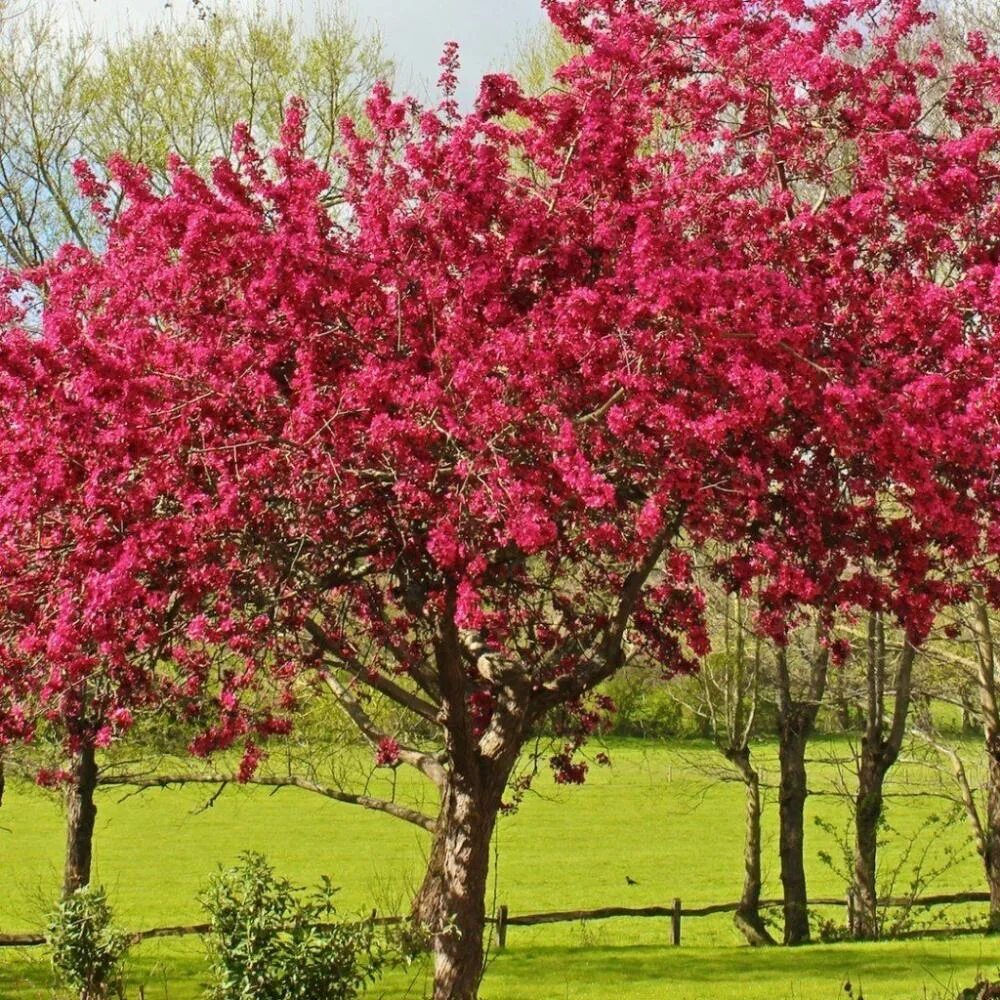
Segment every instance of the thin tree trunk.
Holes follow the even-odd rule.
[[[849,702],[845,696],[839,696],[836,703],[837,722],[839,727],[842,732],[848,732],[852,727],[852,721],[851,707]]]
[[[743,776],[745,791],[744,884],[739,906],[734,915],[734,922],[751,946],[755,947],[775,944],[760,915],[760,901],[762,889],[761,862],[761,808],[759,774],[751,763],[749,746],[744,746],[727,754]]]
[[[1000,840],[995,832],[1000,830],[1000,767],[991,755],[988,760],[985,815],[981,816],[975,793],[970,782],[959,752],[953,746],[939,741],[931,734],[918,728],[913,731],[949,760],[972,833],[977,853],[983,862],[990,895],[990,911],[989,924],[990,930],[1000,930],[1000,871],[994,859],[1000,857]]]
[[[994,931],[1000,930],[1000,709],[997,704],[996,675],[996,660],[989,611],[983,595],[979,594],[975,603],[972,628],[975,639],[978,664],[977,676],[981,718],[987,758],[987,769],[985,827],[982,831],[982,854],[991,899],[990,905],[989,928]]]
[[[1000,931],[1000,760],[990,752],[988,760],[986,799],[986,829],[984,833],[984,862],[990,898],[989,929],[994,932]]]
[[[961,731],[963,735],[971,735],[977,731],[977,727],[974,720],[974,714],[973,710],[967,702],[963,693],[962,697],[961,712]]]
[[[94,794],[98,783],[98,771],[95,752],[92,746],[85,746],[77,755],[73,763],[72,780],[66,795],[67,819],[67,841],[63,893],[68,896],[78,889],[89,884],[91,876],[94,831],[97,812]]]
[[[783,886],[784,944],[796,945],[808,942],[810,935],[808,921],[807,887],[804,863],[804,809],[807,792],[805,757],[806,740],[799,732],[782,732],[779,744],[780,779],[779,798],[779,848],[782,886]]]
[[[876,884],[878,827],[884,806],[883,791],[884,772],[871,757],[863,759],[859,774],[858,789],[855,802],[855,853],[852,886],[854,897],[852,935],[856,940],[875,940],[878,936],[877,888]]]
[[[884,811],[884,783],[889,770],[898,758],[903,742],[911,700],[912,669],[916,654],[915,647],[905,638],[897,662],[892,690],[894,697],[892,717],[887,734],[885,724],[885,696],[888,670],[884,624],[880,614],[872,614],[869,620],[867,643],[868,702],[866,726],[858,762],[858,789],[855,801],[855,840],[852,888],[854,898],[852,936],[858,940],[875,940],[879,935],[877,903],[877,874],[878,828]]]
[[[784,944],[797,945],[809,942],[807,890],[804,860],[804,807],[808,793],[805,760],[806,747],[826,690],[830,654],[817,635],[817,650],[810,663],[805,700],[793,699],[786,649],[777,649],[777,694],[780,778],[779,797],[779,847],[783,892]]]

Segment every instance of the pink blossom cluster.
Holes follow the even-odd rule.
[[[690,553],[702,552],[731,589],[760,588],[763,629],[781,641],[800,608],[890,610],[918,641],[940,607],[977,576],[996,598],[1000,589],[981,567],[997,550],[997,326],[1000,297],[1000,62],[978,41],[944,81],[940,52],[907,53],[923,16],[912,0],[546,0],[553,23],[581,49],[540,97],[500,74],[484,79],[474,111],[461,116],[454,101],[455,51],[445,54],[442,106],[429,109],[377,87],[367,104],[368,126],[344,122],[344,152],[331,177],[302,152],[306,109],[294,100],[270,162],[238,128],[235,162],[217,161],[209,178],[175,161],[169,191],[157,194],[144,167],[113,160],[107,182],[80,166],[81,189],[101,210],[119,191],[126,200],[99,254],[68,247],[44,267],[8,280],[0,373],[0,733],[22,739],[37,719],[99,746],[129,726],[134,713],[161,705],[204,727],[195,752],[245,742],[244,776],[259,760],[258,740],[285,729],[310,680],[332,665],[380,691],[401,678],[416,698],[461,720],[473,741],[529,727],[556,705],[574,705],[622,662],[622,637],[667,672],[688,668],[709,645]],[[43,295],[40,329],[16,309],[23,286]],[[924,109],[929,86],[947,86],[934,129]],[[861,54],[858,19],[880,8]],[[567,781],[583,777],[569,748],[560,768]],[[379,763],[394,764],[399,749],[379,744]],[[469,653],[466,632],[489,652]]]

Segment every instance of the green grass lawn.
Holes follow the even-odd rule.
[[[545,776],[515,815],[501,820],[496,842],[495,899],[517,912],[668,903],[677,895],[689,906],[737,899],[741,882],[742,788],[707,774],[719,758],[703,745],[615,744],[611,769],[596,769],[582,788],[558,788]],[[726,916],[684,920],[682,947],[668,946],[669,920],[619,920],[510,929],[507,951],[493,956],[482,992],[486,1000],[645,998],[708,1000],[806,1000],[841,997],[846,978],[870,1000],[952,997],[979,974],[998,974],[1000,942],[978,936],[875,944],[836,944],[758,952],[745,947]],[[217,865],[231,863],[245,848],[264,851],[281,872],[308,884],[327,872],[342,888],[342,911],[397,911],[420,877],[427,836],[400,821],[295,790],[229,789],[208,809],[208,790],[190,787],[123,798],[120,790],[100,794],[95,877],[109,888],[121,924],[129,929],[198,921],[197,892]],[[58,888],[63,836],[61,811],[51,795],[15,782],[0,812],[0,931],[38,929]],[[928,821],[943,805],[924,795],[931,778],[919,764],[898,769],[890,819],[901,834],[886,852],[887,870],[909,844],[911,861],[927,849],[926,866],[934,866],[969,839],[961,819],[949,828]],[[147,942],[132,957],[130,981],[143,984],[147,1000],[189,1000],[201,996],[207,976],[198,939]],[[50,977],[42,949],[0,952],[0,1000],[50,997]],[[836,839],[810,822],[806,833],[811,895],[842,895],[843,883],[818,858],[819,851],[838,854]],[[934,891],[981,888],[979,861],[969,852],[934,881]],[[392,973],[372,995],[422,998],[427,981],[426,968]],[[770,801],[765,832],[767,895],[779,895],[774,801]],[[839,830],[846,815],[844,800],[826,793],[810,798],[809,811]],[[810,785],[819,792],[833,792],[839,783],[834,763],[814,764]],[[839,742],[817,744],[813,757],[838,757],[847,749]],[[760,748],[766,780],[776,775],[772,747]],[[426,793],[418,784],[404,784],[399,794],[410,799]],[[822,914],[842,922],[841,908]]]

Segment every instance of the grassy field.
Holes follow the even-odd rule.
[[[741,880],[742,788],[711,776],[718,757],[706,746],[633,742],[612,746],[613,767],[596,770],[583,788],[556,788],[546,776],[516,815],[502,819],[496,840],[495,901],[517,912],[668,903],[675,895],[691,906],[736,899]],[[482,994],[486,1000],[602,1000],[614,996],[639,1000],[834,1000],[848,978],[870,1000],[951,997],[980,974],[994,976],[1000,963],[1000,942],[980,936],[861,945],[844,943],[757,952],[745,947],[726,916],[685,921],[682,947],[668,946],[668,920],[616,920],[510,929],[507,951],[492,957]],[[427,836],[402,822],[294,790],[230,789],[206,809],[207,790],[188,787],[126,798],[118,791],[101,793],[95,876],[110,889],[121,925],[130,929],[201,920],[197,896],[209,873],[250,847],[265,852],[281,872],[308,883],[327,872],[342,888],[342,911],[397,911],[420,875]],[[14,783],[0,812],[0,931],[37,929],[58,889],[63,817],[50,794]],[[929,869],[945,864],[934,890],[981,888],[979,861],[969,852],[952,864],[945,853],[968,843],[964,824],[941,825],[942,803],[923,794],[931,787],[931,774],[917,763],[897,770],[890,821],[900,834],[886,852],[887,872],[906,848]],[[207,981],[200,941],[175,939],[148,943],[134,953],[129,976],[149,1000],[195,1000]],[[50,976],[42,949],[0,952],[0,999],[26,1000],[51,996]],[[844,885],[817,855],[838,855],[837,838],[810,822],[806,833],[811,895],[842,895]],[[428,978],[424,967],[391,974],[371,995],[422,998]],[[811,797],[808,809],[835,830],[844,826],[845,802],[834,793]],[[774,802],[770,802],[765,833],[767,895],[778,895]],[[815,763],[810,784],[817,792],[832,793],[839,783],[834,763]],[[818,744],[814,757],[843,757],[843,743]],[[775,775],[772,747],[760,747],[766,780]],[[423,790],[408,784],[399,794],[411,799]],[[842,909],[821,915],[842,922]]]

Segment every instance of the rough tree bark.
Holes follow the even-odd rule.
[[[95,751],[92,746],[85,745],[77,754],[71,767],[71,781],[66,792],[67,826],[67,837],[63,892],[66,897],[78,889],[89,884],[91,876],[94,831],[97,812],[95,793],[98,782],[98,770]]]
[[[825,690],[828,671],[829,653],[825,646],[818,645],[817,650],[810,659],[805,700],[796,699],[793,694],[786,649],[780,647],[777,652],[777,704],[780,776],[779,797],[779,849],[783,892],[784,944],[798,945],[809,941],[807,890],[804,860],[804,806],[808,794],[805,755],[806,746],[812,733]]]
[[[430,928],[438,925],[443,916],[439,908],[441,900],[440,885],[444,872],[446,849],[444,814],[443,810],[439,815],[433,835],[424,876],[411,905],[410,918],[421,927]]]
[[[892,691],[894,695],[892,718],[886,731],[885,702],[888,661],[884,622],[881,614],[871,614],[868,622],[866,663],[868,692],[866,725],[857,762],[858,786],[855,802],[855,840],[852,885],[853,899],[851,934],[857,940],[873,940],[878,937],[877,884],[878,827],[884,810],[884,784],[887,773],[898,758],[903,742],[911,699],[912,671],[916,650],[906,638],[897,659]]]
[[[490,858],[490,844],[498,813],[503,785],[496,789],[494,782],[499,774],[495,773],[482,782],[483,775],[474,776],[457,774],[446,790],[442,822],[443,864],[439,877],[432,885],[426,905],[433,918],[435,984],[433,994],[434,1000],[475,1000],[483,972],[486,891]]]
[[[591,653],[573,669],[538,682],[535,669],[483,644],[475,633],[464,633],[457,624],[458,588],[453,583],[446,588],[443,613],[433,619],[428,662],[415,668],[407,656],[400,656],[419,693],[403,687],[392,678],[369,670],[339,643],[331,642],[320,624],[307,620],[305,627],[335,670],[324,670],[323,678],[342,708],[373,746],[385,746],[387,740],[338,671],[359,679],[440,729],[444,745],[442,753],[432,755],[392,741],[396,758],[421,770],[439,788],[441,809],[427,875],[413,910],[424,918],[433,944],[434,1000],[476,1000],[483,972],[486,895],[491,840],[509,780],[528,735],[536,724],[558,706],[573,704],[624,666],[623,637],[639,600],[667,545],[680,530],[683,507],[652,541],[642,561],[624,579],[613,617],[593,625]],[[488,717],[474,711],[471,696],[481,684],[489,684],[490,701]],[[566,647],[559,646],[551,653],[553,665],[563,661]],[[576,651],[581,637],[570,632],[567,639]]]

